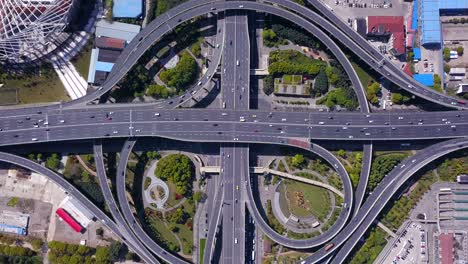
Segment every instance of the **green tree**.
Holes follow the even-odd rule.
[[[345,158],[346,156],[346,151],[344,149],[340,149],[337,151],[337,155],[342,158]]]
[[[81,178],[82,182],[86,182],[86,183],[90,182],[90,175],[88,171],[87,170],[83,170],[83,172],[81,174]]]
[[[203,200],[205,196],[205,193],[202,191],[196,191],[193,196],[194,201],[199,202]]]
[[[194,58],[186,52],[183,52],[179,61],[175,68],[165,70],[160,73],[160,79],[164,82],[171,87],[175,87],[178,91],[182,91],[186,89],[188,85],[194,82],[198,74],[198,66]]]
[[[201,47],[200,42],[198,42],[194,43],[191,47],[190,50],[194,56],[196,56],[198,58],[202,57],[201,56]]]
[[[110,253],[109,248],[103,247],[98,247],[97,246],[95,255],[96,259],[96,263],[103,263],[101,264],[107,263],[111,263],[111,257]]]
[[[120,259],[120,255],[122,252],[124,248],[123,244],[117,241],[112,241],[111,245],[109,247],[109,254],[112,261],[117,261]]]
[[[278,39],[275,32],[273,30],[269,29],[264,29],[262,34],[264,43],[264,45],[268,47],[272,47],[277,45]]]
[[[400,93],[395,93],[397,92],[393,93],[392,94],[391,99],[394,104],[403,104],[407,103],[412,99],[408,96],[404,95]]]
[[[368,190],[371,191],[376,187],[383,177],[388,173],[404,159],[407,157],[405,154],[396,153],[392,154],[389,154],[377,157],[372,163],[370,176],[368,184]]]
[[[306,161],[303,155],[301,154],[297,154],[292,157],[291,162],[292,166],[298,168],[302,168],[305,164]]]
[[[274,91],[274,77],[272,75],[268,75],[264,78],[263,79],[263,90],[266,95],[269,95],[273,93]]]
[[[47,158],[46,163],[46,167],[53,170],[58,170],[60,165],[60,159],[58,155],[59,154],[54,153],[49,157]]]
[[[450,65],[446,64],[444,66],[444,71],[445,73],[449,73],[451,68]]]
[[[185,223],[189,216],[183,209],[179,207],[175,210],[169,215],[169,221],[173,223],[181,224],[185,224]]]
[[[172,154],[167,156],[160,159],[154,172],[155,176],[164,180],[169,180],[175,184],[177,192],[182,195],[186,196],[191,194],[192,187],[193,181],[194,170],[194,166],[190,159],[186,156],[181,154]]]
[[[450,59],[450,49],[446,47],[445,47],[443,51],[444,60],[447,61],[451,60]]]
[[[151,96],[155,98],[168,98],[169,96],[169,92],[167,88],[163,85],[162,85],[153,84],[148,86],[146,93],[149,96]]]
[[[313,87],[311,94],[313,94],[313,96],[320,96],[327,93],[328,91],[329,86],[328,79],[326,72],[324,70],[320,70],[315,79]]]
[[[367,87],[367,89],[366,93],[368,101],[373,104],[377,104],[379,101],[377,94],[381,91],[380,84],[376,82],[373,82],[372,84]]]
[[[434,87],[433,85],[434,90],[435,90],[442,93],[443,91],[441,86],[442,82],[441,84],[441,79],[439,75],[438,74],[434,74]]]
[[[35,251],[39,251],[42,247],[44,243],[41,239],[35,238],[33,238],[30,242],[30,243]]]
[[[461,56],[463,55],[464,51],[464,47],[462,46],[458,46],[456,50],[458,55]]]

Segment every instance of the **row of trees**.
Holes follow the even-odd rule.
[[[404,159],[408,156],[405,154],[397,153],[390,154],[379,156],[374,159],[371,166],[371,171],[369,180],[367,188],[368,188],[368,191],[372,191],[378,184],[386,175],[388,173]]]
[[[167,156],[160,159],[154,172],[155,176],[164,180],[168,180],[172,182],[176,185],[176,192],[184,196],[191,196],[194,172],[194,166],[191,160],[187,156],[180,154],[171,154]]]
[[[49,260],[52,264],[57,263],[77,264],[86,263],[105,264],[120,260],[124,254],[128,253],[128,249],[123,245],[119,242],[113,241],[109,247],[100,247],[94,248],[82,245],[68,244],[63,242],[57,241],[51,241],[49,244],[50,253],[49,251]],[[127,254],[126,258],[131,259],[133,254]]]

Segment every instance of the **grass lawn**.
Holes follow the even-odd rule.
[[[4,80],[4,88],[0,88],[0,92],[6,88],[17,88],[18,90],[19,104],[25,104],[40,103],[51,102],[68,101],[71,99],[68,95],[64,87],[57,74],[54,72],[47,76],[44,75],[40,76],[34,76],[30,78],[18,79],[8,79]],[[35,84],[34,86],[28,87],[31,84]]]
[[[283,75],[283,83],[288,84],[290,84],[292,81],[292,75]]]
[[[369,85],[371,81],[375,81],[375,79],[371,76],[362,68],[357,64],[353,62],[352,61],[352,65],[356,72],[364,88],[366,89],[368,85]]]
[[[305,217],[311,214],[311,213],[319,219],[319,221],[323,221],[329,212],[330,210],[330,199],[328,191],[324,189],[319,187],[290,180],[286,180],[282,183],[286,185],[286,190],[285,190],[290,211],[293,214],[300,217]],[[302,197],[300,196],[296,196],[297,194],[301,194],[304,202],[302,204],[297,201]]]
[[[8,88],[6,89],[0,89],[0,105],[7,105],[16,104],[18,103],[17,98],[17,90],[14,88]]]
[[[206,239],[202,238],[201,240],[200,238],[199,245],[199,259],[198,263],[202,263],[204,258],[204,251],[206,244]]]
[[[177,205],[180,201],[180,199],[177,200],[176,197],[176,187],[174,183],[167,181],[165,181],[169,188],[169,197],[164,206],[167,207],[171,207]]]
[[[75,67],[78,72],[82,75],[86,81],[88,77],[89,68],[93,44],[93,40],[89,40],[85,47],[83,49],[76,57],[72,59],[72,63]]]
[[[176,224],[176,225],[179,229],[179,231],[175,234],[178,236],[182,243],[182,250],[185,255],[190,255],[192,254],[193,242],[193,231],[186,225],[188,224]],[[190,214],[190,218],[187,222],[193,221],[194,212],[195,212],[194,208],[194,204],[190,202],[188,200],[183,204],[184,210]]]
[[[179,245],[179,244],[173,232],[168,229],[163,223],[164,220],[156,216],[152,217],[149,217],[149,222],[151,229],[158,233],[161,238],[174,245]]]
[[[144,181],[144,190],[147,190],[149,186],[151,183],[151,178],[146,177]]]
[[[278,189],[280,192],[279,201],[281,210],[286,217],[287,217],[290,215],[289,204],[287,200],[285,195],[281,195],[286,192],[286,186],[285,184],[281,184]]]

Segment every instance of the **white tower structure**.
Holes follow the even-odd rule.
[[[48,44],[61,34],[67,25],[73,4],[74,0],[0,0],[0,62],[22,63],[38,59],[48,53],[47,48]]]

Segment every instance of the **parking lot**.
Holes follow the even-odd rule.
[[[391,244],[390,248],[386,247],[387,251],[386,257],[378,259],[375,263],[390,264],[403,264],[424,263],[428,263],[428,259],[427,256],[428,252],[427,237],[428,233],[425,228],[423,224],[411,222],[406,222],[405,228],[399,229],[404,231],[397,236],[390,244]]]
[[[334,12],[340,16],[345,20],[349,18],[362,17],[366,17],[371,14],[374,16],[399,16],[404,15],[408,10],[409,4],[400,0],[323,0]]]

